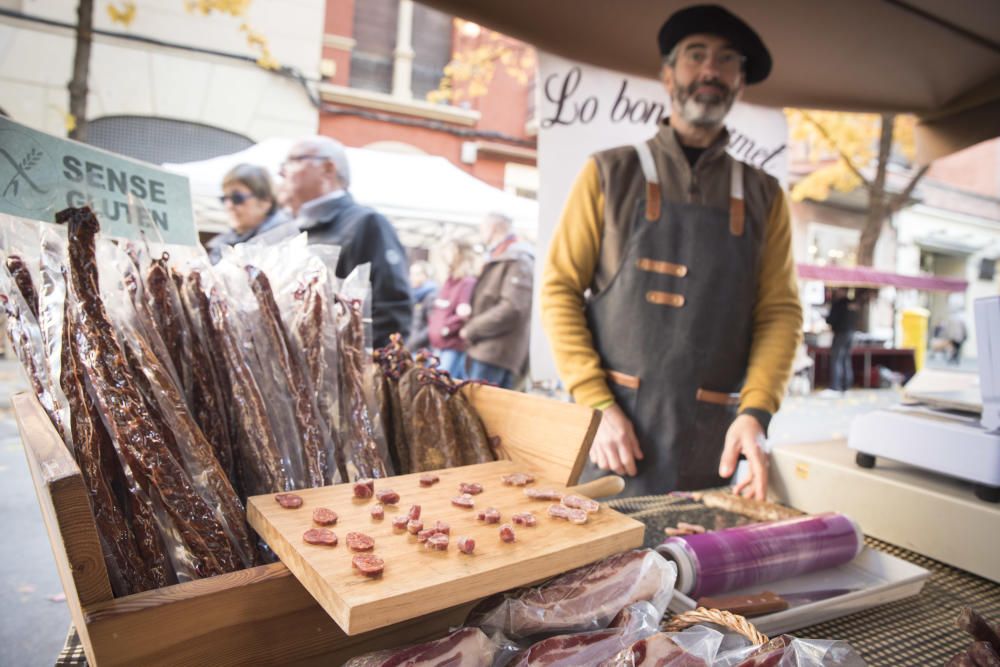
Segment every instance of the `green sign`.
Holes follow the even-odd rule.
[[[0,117],[0,212],[52,223],[55,213],[67,207],[90,206],[100,220],[102,232],[110,236],[178,244],[195,245],[198,241],[194,223],[189,184],[186,177],[165,171],[153,165],[126,158],[70,140],[54,137]]]

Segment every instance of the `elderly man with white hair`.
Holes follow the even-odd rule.
[[[372,314],[375,347],[388,344],[390,334],[400,332],[405,339],[409,333],[412,313],[406,255],[393,226],[384,216],[370,208],[357,204],[349,194],[350,170],[344,147],[338,142],[328,137],[317,136],[301,140],[291,148],[280,172],[284,179],[282,197],[296,214],[299,229],[308,233],[309,243],[333,244],[342,247],[336,272],[343,279],[358,265],[370,262],[373,294]]]

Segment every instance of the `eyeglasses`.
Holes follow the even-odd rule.
[[[235,207],[241,205],[250,199],[254,198],[254,195],[241,192],[235,192],[230,195],[223,195],[219,198],[221,203],[225,205],[227,200],[232,202]]]
[[[680,61],[688,67],[697,68],[703,66],[710,58],[719,71],[728,74],[736,74],[742,70],[747,57],[732,49],[724,49],[713,54],[710,50],[704,47],[694,46],[680,53]]]
[[[279,173],[283,173],[288,165],[293,162],[304,161],[309,160],[328,161],[330,158],[324,156],[314,155],[289,155],[279,168]]]

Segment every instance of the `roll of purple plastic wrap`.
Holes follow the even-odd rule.
[[[862,534],[853,520],[843,514],[829,513],[773,522],[736,527],[714,532],[669,538],[660,546],[661,553],[677,562],[679,570],[677,589],[693,598],[717,594],[789,578],[801,574],[837,566],[852,560],[862,549]]]

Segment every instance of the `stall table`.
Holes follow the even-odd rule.
[[[854,386],[866,388],[878,387],[880,382],[877,367],[883,366],[894,372],[901,373],[907,380],[916,373],[914,349],[888,348],[873,346],[853,346],[851,352],[851,362],[854,373]],[[829,386],[830,378],[830,368],[831,348],[807,345],[808,354],[814,360],[812,387]]]

